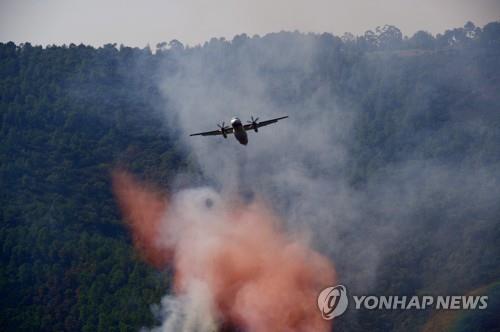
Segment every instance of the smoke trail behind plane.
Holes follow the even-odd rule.
[[[210,331],[235,327],[248,331],[329,331],[331,323],[323,320],[316,307],[316,297],[322,288],[335,282],[335,273],[332,265],[327,259],[309,248],[305,239],[285,232],[280,228],[282,221],[258,198],[249,204],[229,200],[208,188],[183,190],[167,198],[159,192],[137,181],[127,173],[119,172],[114,175],[114,188],[119,204],[132,232],[134,243],[148,261],[158,267],[168,263],[173,266],[175,296],[166,296],[162,302],[162,331]]]

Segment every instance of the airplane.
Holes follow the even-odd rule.
[[[225,126],[225,121],[224,123],[216,125],[221,129],[217,130],[192,134],[189,136],[205,136],[222,135],[226,139],[228,134],[233,134],[240,144],[247,145],[248,141],[247,131],[252,129],[256,132],[258,132],[258,128],[277,122],[283,119],[288,118],[288,116],[285,116],[264,121],[258,122],[258,117],[254,119],[251,115],[251,121],[247,121],[248,124],[243,125],[240,119],[236,117],[232,118],[230,122],[232,126]]]

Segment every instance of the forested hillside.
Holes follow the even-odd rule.
[[[395,164],[410,160],[438,163],[457,171],[480,169],[470,177],[484,177],[482,196],[468,197],[468,191],[443,195],[438,189],[420,197],[424,208],[405,216],[418,222],[408,224],[410,236],[403,242],[387,244],[392,249],[382,259],[375,284],[378,292],[412,294],[429,291],[466,292],[500,280],[500,205],[500,92],[500,21],[479,28],[470,23],[436,36],[421,31],[407,39],[396,27],[385,26],[356,37],[280,32],[259,37],[237,36],[231,41],[215,39],[197,47],[185,47],[178,41],[157,44],[155,51],[108,44],[98,48],[81,45],[47,46],[7,43],[0,44],[0,242],[1,246],[0,291],[2,302],[0,325],[4,331],[133,331],[156,324],[149,306],[158,302],[170,286],[168,271],[158,271],[144,263],[131,246],[131,240],[113,199],[110,176],[115,167],[128,168],[140,177],[166,187],[205,183],[204,173],[181,137],[173,110],[177,105],[162,93],[162,80],[183,71],[183,59],[199,55],[213,75],[223,75],[228,81],[237,80],[238,67],[248,65],[241,59],[251,59],[272,88],[264,93],[273,104],[290,109],[292,119],[308,116],[306,98],[320,89],[340,107],[353,115],[353,138],[346,146],[346,165],[341,169],[353,191],[368,192]],[[361,318],[353,316],[335,326],[345,330],[420,330],[427,320],[429,313],[385,313],[371,312]],[[306,73],[289,64],[281,64],[279,58],[261,58],[262,50],[272,48],[291,53],[305,44],[314,49],[314,56]],[[350,271],[340,254],[334,260],[340,273]],[[466,188],[472,181],[464,172],[463,182],[452,182],[456,188]],[[468,209],[455,210],[458,201],[469,201]],[[330,172],[310,162],[313,173]],[[458,230],[454,237],[446,236],[450,229]],[[371,222],[382,224],[375,213]]]
[[[132,71],[140,59],[154,64],[154,58],[146,51],[127,49],[120,52],[111,47],[96,49],[89,47],[32,47],[27,44],[21,47],[9,43],[1,45],[1,107],[2,118],[1,141],[1,230],[2,258],[0,283],[2,299],[0,324],[3,330],[41,330],[45,331],[82,330],[89,331],[132,330],[153,323],[149,305],[158,301],[167,286],[168,279],[149,268],[134,254],[112,198],[110,176],[111,168],[118,166],[127,167],[168,182],[170,172],[188,167],[172,136],[175,131],[167,130],[153,106],[159,98],[151,82],[151,65]]]

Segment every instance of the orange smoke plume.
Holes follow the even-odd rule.
[[[170,254],[169,250],[160,246],[157,238],[162,218],[166,211],[167,205],[166,196],[159,191],[144,185],[135,180],[130,174],[122,171],[113,173],[113,188],[121,210],[131,230],[133,238],[134,244],[147,261],[157,267],[163,267],[168,261]]]
[[[115,193],[132,232],[135,244],[148,260],[158,266],[170,257],[175,273],[175,292],[179,295],[189,294],[201,282],[208,291],[210,317],[221,330],[233,326],[244,331],[330,331],[331,322],[323,320],[316,304],[317,296],[322,288],[334,284],[336,280],[334,269],[327,259],[311,249],[304,242],[279,230],[280,221],[262,202],[255,202],[249,205],[228,203],[212,191],[205,189],[187,191],[171,197],[168,209],[165,197],[145,187],[126,174],[120,173],[114,176]]]

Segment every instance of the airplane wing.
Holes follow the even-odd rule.
[[[258,122],[257,124],[257,128],[258,128],[269,125],[270,124],[275,123],[282,119],[288,118],[288,116],[284,116],[282,117],[276,118],[264,121]],[[255,129],[253,124],[247,124],[245,125],[244,126],[245,130]]]
[[[222,135],[222,131],[220,129],[218,130],[210,131],[206,132],[202,132],[193,134],[190,134],[190,136],[195,136],[199,135],[203,136],[207,136]],[[227,134],[232,134],[233,132],[233,128],[231,127],[226,127],[224,131],[226,135]]]

